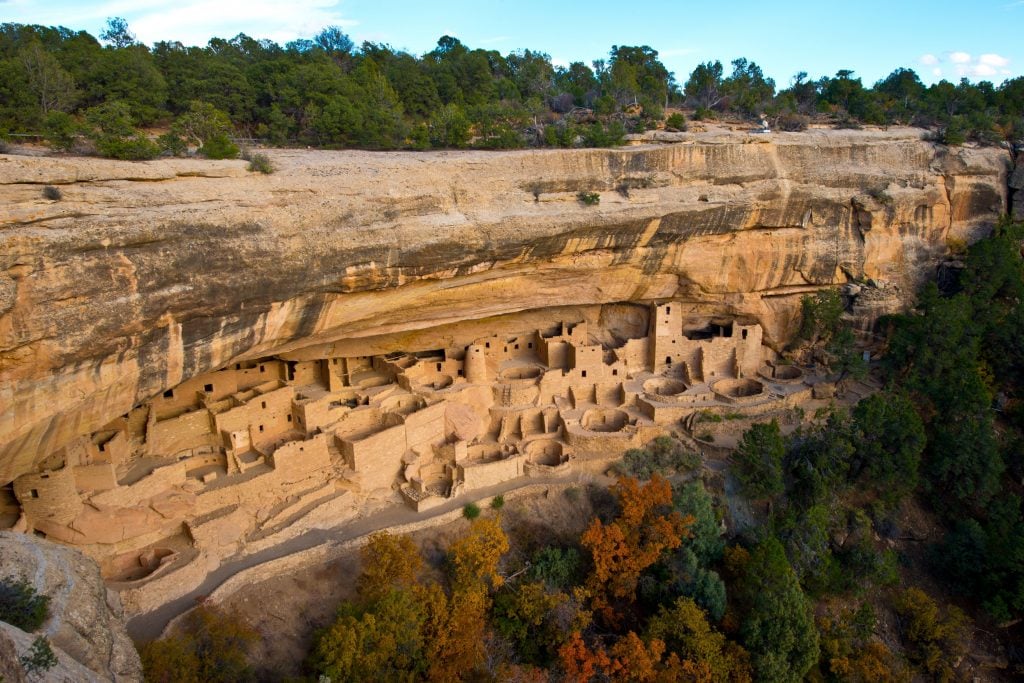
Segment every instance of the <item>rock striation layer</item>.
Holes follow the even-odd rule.
[[[278,172],[267,176],[247,172],[243,161],[169,160],[138,162],[0,156],[0,483],[9,482],[78,435],[88,433],[184,380],[230,363],[356,340],[368,352],[428,349],[463,323],[554,307],[676,299],[696,314],[733,316],[761,324],[769,345],[787,340],[802,294],[835,284],[872,281],[885,296],[874,296],[865,314],[871,317],[906,305],[953,239],[974,239],[1007,210],[1008,155],[1002,150],[941,147],[921,140],[919,130],[882,131],[823,131],[765,136],[734,134],[692,135],[683,143],[614,150],[402,153],[271,151]],[[64,199],[44,200],[42,187],[58,185]],[[597,206],[578,201],[581,191],[601,194]]]

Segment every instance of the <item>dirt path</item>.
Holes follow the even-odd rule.
[[[197,600],[213,591],[231,577],[245,569],[329,542],[344,542],[380,530],[436,517],[462,507],[467,503],[506,493],[521,487],[542,484],[565,484],[590,482],[599,476],[586,472],[575,472],[564,476],[521,478],[486,488],[468,492],[424,513],[418,513],[403,505],[395,505],[333,528],[312,530],[271,548],[225,563],[209,574],[197,588],[155,610],[134,616],[127,623],[127,629],[131,638],[137,642],[145,642],[157,638],[169,622],[195,605]]]

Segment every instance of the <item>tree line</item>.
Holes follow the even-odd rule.
[[[719,60],[702,63],[680,84],[651,47],[613,45],[606,59],[557,66],[546,53],[524,49],[503,55],[496,50],[472,49],[450,35],[441,37],[433,50],[419,56],[368,41],[357,47],[338,27],[327,27],[313,38],[281,44],[240,34],[230,39],[214,38],[201,48],[163,40],[149,47],[138,42],[123,19],[113,18],[99,37],[66,28],[7,23],[0,25],[0,133],[42,133],[57,149],[71,149],[82,134],[101,155],[140,159],[215,142],[205,152],[212,157],[233,152],[221,137],[255,137],[274,145],[298,144],[329,148],[415,149],[472,147],[498,149],[532,146],[608,146],[622,143],[624,134],[663,126],[666,108],[690,108],[694,118],[763,117],[784,130],[800,130],[817,117],[845,126],[907,124],[934,128],[941,140],[955,145],[969,139],[986,143],[1018,139],[1024,134],[1024,77],[999,84],[943,81],[926,87],[913,70],[901,68],[869,87],[849,69],[815,80],[800,72],[781,90],[753,60],[735,59],[729,71]],[[190,115],[193,125],[201,113],[204,140],[187,121],[156,142],[138,129],[169,128]],[[685,118],[678,112],[668,120],[670,129],[685,129]]]

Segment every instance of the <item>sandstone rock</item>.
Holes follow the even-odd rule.
[[[693,314],[739,316],[761,323],[769,344],[781,345],[791,332],[803,294],[856,277],[892,280],[905,306],[952,237],[972,239],[986,231],[1006,207],[1007,159],[1001,150],[941,148],[920,140],[920,130],[818,131],[780,135],[747,145],[748,134],[687,134],[685,143],[615,150],[395,153],[270,150],[277,174],[246,174],[243,162],[166,161],[131,163],[91,159],[0,157],[0,433],[0,483],[9,482],[78,435],[92,431],[182,380],[231,363],[273,354],[296,354],[316,344],[380,353],[436,348],[462,324],[540,309],[668,299],[679,301]],[[39,199],[39,183],[62,183],[63,200],[54,204]],[[605,192],[601,206],[585,206],[575,199],[579,191]],[[885,187],[885,204],[853,200]],[[613,190],[630,185],[628,198]]]
[[[485,426],[482,420],[474,410],[468,406],[459,404],[453,404],[446,407],[445,417],[446,421],[446,432],[459,440],[470,441],[485,431]]]
[[[14,629],[14,627],[0,621],[0,679],[6,683],[25,683],[25,677],[21,666],[18,661],[20,655],[17,644],[13,638],[7,632],[7,628]]]
[[[102,675],[84,666],[62,649],[51,642],[51,649],[57,660],[57,665],[30,678],[26,674],[18,658],[27,655],[37,636],[33,634],[29,634],[6,623],[0,622],[0,675],[4,675],[3,683],[19,683],[30,680],[34,683],[101,683],[115,680],[138,681],[142,678],[122,679],[113,679]],[[5,666],[2,661],[4,653],[8,647],[17,654]]]
[[[23,576],[30,581],[38,593],[50,596],[50,616],[40,632],[47,637],[60,658],[62,653],[89,672],[85,674],[61,660],[69,669],[68,677],[47,678],[51,680],[88,681],[140,681],[142,676],[141,665],[137,652],[126,634],[120,606],[110,602],[97,565],[79,551],[41,539],[13,532],[0,532],[0,576]],[[24,652],[35,637],[5,624],[6,634],[14,640],[20,653]],[[27,647],[22,636],[29,639]]]

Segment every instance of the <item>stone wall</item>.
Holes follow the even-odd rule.
[[[320,434],[312,438],[304,441],[293,441],[285,444],[276,449],[272,456],[272,465],[282,481],[287,482],[296,481],[305,477],[317,470],[325,470],[330,467],[330,456],[328,450],[328,442],[330,437],[326,434]]]
[[[402,459],[407,450],[406,429],[404,423],[356,440],[340,439],[342,453],[348,465],[359,473],[362,487],[367,491],[384,488],[390,488],[400,472]]]
[[[44,520],[57,524],[68,524],[82,511],[82,502],[77,492],[76,482],[73,468],[65,467],[58,470],[23,475],[14,481],[14,493],[30,523],[35,520]]]
[[[174,455],[182,451],[216,444],[213,415],[204,408],[184,413],[172,418],[161,420],[155,420],[156,413],[151,413],[150,421],[146,437],[146,445],[149,453],[155,455]]]

